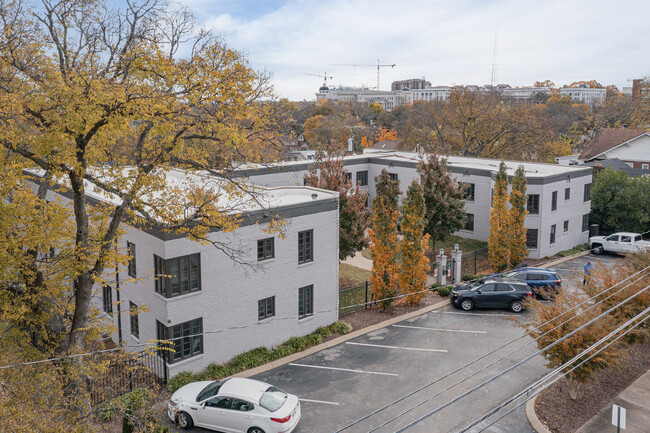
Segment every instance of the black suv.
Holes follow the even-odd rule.
[[[504,278],[484,278],[475,281],[469,284],[459,285],[452,290],[450,295],[452,303],[464,311],[468,311],[474,308],[507,308],[516,313],[521,312],[524,308],[523,301],[533,294],[530,287],[522,281]]]

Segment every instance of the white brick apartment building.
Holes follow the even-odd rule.
[[[226,243],[232,248],[243,251],[240,259],[249,265],[243,267],[212,245],[201,244],[182,236],[156,230],[127,226],[126,234],[119,240],[120,248],[134,252],[134,259],[119,272],[119,291],[116,283],[97,288],[93,301],[105,320],[114,325],[113,340],[134,347],[152,340],[173,340],[175,352],[167,354],[170,377],[181,371],[201,371],[211,363],[225,362],[238,354],[257,347],[270,347],[286,341],[291,337],[304,335],[338,320],[338,193],[307,187],[264,188],[262,198],[269,206],[243,213],[242,225],[232,232],[213,231],[209,235],[211,240]],[[272,216],[276,214],[286,219],[285,236],[264,232]],[[102,196],[89,192],[88,203],[97,203]],[[128,312],[135,307],[146,309],[135,316]],[[170,175],[181,177],[186,175],[180,171],[172,171]],[[50,192],[50,199],[57,193]]]
[[[520,164],[524,166],[528,185],[528,214],[525,221],[528,233],[529,258],[542,258],[587,242],[588,237],[592,172],[591,167],[577,166],[562,166],[553,164],[506,161],[510,177]],[[501,161],[475,158],[448,157],[448,170],[457,181],[468,185],[466,209],[468,220],[466,228],[455,234],[463,237],[487,241],[489,233],[489,218],[494,180]],[[421,157],[417,153],[405,152],[366,150],[363,155],[344,157],[344,166],[351,174],[353,181],[360,182],[363,189],[368,190],[370,202],[375,196],[374,178],[385,168],[400,181],[401,192],[405,192],[411,182],[419,176],[416,169]],[[287,185],[302,185],[310,164],[303,162],[289,162],[277,167],[266,167],[253,170],[242,170],[240,174],[253,183],[270,186]]]

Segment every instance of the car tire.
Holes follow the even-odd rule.
[[[247,433],[266,433],[261,428],[257,427],[252,427],[248,429]]]
[[[193,425],[193,421],[190,415],[185,412],[180,411],[177,415],[176,418],[176,424],[180,427],[184,429],[188,429],[192,427]]]
[[[459,305],[462,310],[465,311],[469,311],[473,309],[474,307],[474,302],[469,299],[463,299],[460,303]]]
[[[597,255],[600,255],[604,253],[604,248],[600,245],[598,245],[593,248],[592,247],[592,252]]]
[[[523,305],[521,301],[516,300],[512,302],[511,303],[509,307],[512,312],[516,313],[520,313],[523,309]]]

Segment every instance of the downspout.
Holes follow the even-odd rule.
[[[122,337],[121,314],[120,289],[119,270],[119,266],[117,258],[118,240],[117,242],[117,238],[115,242],[116,250],[115,270],[116,272],[116,288],[117,310],[117,315],[118,337],[119,345],[122,345],[123,337]]]

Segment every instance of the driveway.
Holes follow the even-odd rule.
[[[466,313],[449,306],[370,333],[253,377],[270,383],[300,397],[302,406],[302,419],[295,433],[332,433],[383,406],[390,405],[387,409],[345,430],[346,433],[368,433],[378,426],[377,433],[393,432],[495,375],[536,351],[536,346],[529,337],[525,337],[467,368],[446,378],[400,402],[394,402],[399,398],[445,375],[472,360],[524,334],[517,322],[528,320],[530,312],[516,315],[504,310],[477,310]],[[413,433],[449,432],[458,430],[547,373],[543,358],[537,356],[507,374],[409,429]],[[595,266],[614,266],[620,258],[613,256],[584,256],[553,267],[561,273],[564,290],[578,290],[582,282],[582,267],[588,259]],[[529,433],[533,431],[526,421],[524,410],[520,408],[485,431],[490,432]],[[517,348],[522,348],[503,360],[448,390],[444,390]],[[192,429],[201,433],[207,430]]]

